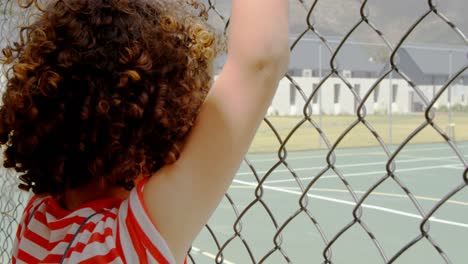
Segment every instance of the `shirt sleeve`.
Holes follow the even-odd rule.
[[[176,264],[173,255],[164,239],[160,234],[150,218],[144,203],[142,192],[146,181],[141,181],[131,192],[129,198],[123,201],[120,207],[118,215],[116,244],[121,253],[126,263],[148,263],[171,264]]]
[[[16,236],[13,244],[12,253],[12,263],[15,264],[17,260],[16,259],[18,251],[19,243],[20,240],[23,235],[25,228],[29,223],[34,213],[42,203],[44,199],[39,197],[35,195],[32,195],[25,207],[20,221],[16,232]]]

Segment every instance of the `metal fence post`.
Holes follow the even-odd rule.
[[[319,124],[321,129],[323,129],[323,120],[322,101],[322,89],[319,89],[318,93],[319,99]],[[322,78],[322,45],[319,41],[318,53],[319,69],[319,82]],[[319,149],[323,148],[322,147],[322,137],[319,136]]]
[[[392,108],[393,100],[393,71],[392,71],[389,76],[389,92],[388,107],[389,127],[389,144],[390,146],[393,145],[393,106]]]
[[[448,93],[448,130],[447,132],[449,137],[453,140],[454,136],[452,125],[453,121],[453,117],[452,108],[453,107],[452,102],[452,85],[449,85],[447,93]],[[447,79],[450,79],[452,75],[452,64],[453,54],[450,50],[449,55],[449,61],[448,70],[449,70]]]

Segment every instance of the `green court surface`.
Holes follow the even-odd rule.
[[[249,166],[244,161],[230,189],[229,194],[239,215],[252,202],[252,207],[243,215],[235,228],[236,213],[228,200],[224,199],[209,223],[221,246],[230,238],[235,237],[223,250],[224,263],[252,263],[249,250],[257,263],[275,247],[275,241],[287,255],[292,263],[323,263],[325,243],[318,230],[322,231],[328,242],[353,219],[354,200],[343,181],[330,168],[316,181],[307,193],[307,200],[303,203],[313,219],[318,222],[319,230],[305,212],[299,213],[281,232],[282,236],[275,238],[277,228],[262,203],[269,209],[279,227],[283,225],[301,208],[299,202],[302,192],[297,182],[284,164],[280,164],[267,178],[263,184],[263,191],[256,191],[261,200],[256,202],[255,190],[258,184]],[[400,249],[420,235],[421,215],[397,181],[407,188],[425,213],[429,212],[439,201],[456,187],[464,184],[463,175],[467,169],[447,143],[409,145],[396,157],[396,179],[388,178],[367,197],[362,205],[361,223],[375,236],[387,259],[391,259]],[[429,239],[435,241],[452,263],[468,263],[468,186],[442,205],[430,220]],[[369,188],[386,175],[386,165],[388,158],[382,149],[377,147],[337,149],[335,167],[345,178],[357,199],[361,198]],[[331,245],[331,259],[334,264],[385,263],[376,246],[359,223],[355,223]],[[323,170],[327,167],[325,150],[289,152],[285,162],[294,171],[304,188]],[[394,263],[423,263],[428,264],[447,263],[427,238],[423,238],[399,257]],[[213,263],[219,249],[206,228],[196,240],[191,255],[199,263]],[[261,179],[279,160],[277,153],[248,154],[248,159]],[[287,263],[286,258],[277,250],[262,263]],[[468,141],[456,144],[464,158],[468,159]],[[235,229],[239,231],[247,246],[235,233]]]

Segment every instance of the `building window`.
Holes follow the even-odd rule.
[[[341,85],[339,84],[335,84],[334,87],[334,102],[335,104],[339,103],[340,95]]]
[[[294,84],[290,83],[290,106],[295,106],[296,104],[296,92],[297,92],[296,88]]]
[[[288,74],[291,76],[299,77],[302,76],[303,72],[303,70],[301,70],[303,69],[293,68],[288,70]]]
[[[319,92],[316,92],[312,99],[312,103],[315,104],[319,103],[318,102],[319,96]],[[313,83],[313,92],[317,89],[318,85],[317,83]]]
[[[360,97],[360,95],[361,85],[359,84],[355,84],[354,86],[354,90],[356,94],[356,95]],[[354,99],[354,109],[356,112],[359,104],[359,102],[358,100],[355,96]]]
[[[315,69],[316,70],[312,70],[312,77],[321,77],[321,74],[319,70]]]
[[[378,84],[377,87],[376,86],[374,90],[373,97],[374,103],[377,103],[379,98],[380,87]]]
[[[398,93],[398,86],[397,84],[393,84],[392,87],[392,102],[395,103],[397,99]]]
[[[354,87],[355,92],[359,97],[360,95],[361,85],[359,84],[355,84]]]

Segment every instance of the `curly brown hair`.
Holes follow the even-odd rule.
[[[212,82],[213,73],[212,64],[221,47],[218,35],[208,24],[204,6],[195,0],[53,0],[38,11],[33,22],[20,28],[19,39],[2,50],[3,54],[1,62],[5,68],[6,86],[0,111],[0,143],[4,148],[4,166],[21,173],[22,189],[32,190],[35,194],[60,196],[68,189],[74,189],[96,182],[103,182],[111,186],[121,186],[129,190],[133,187],[135,178],[141,174],[149,176],[164,165],[175,162],[178,158],[181,148]],[[23,8],[39,7],[40,0],[22,0]]]

